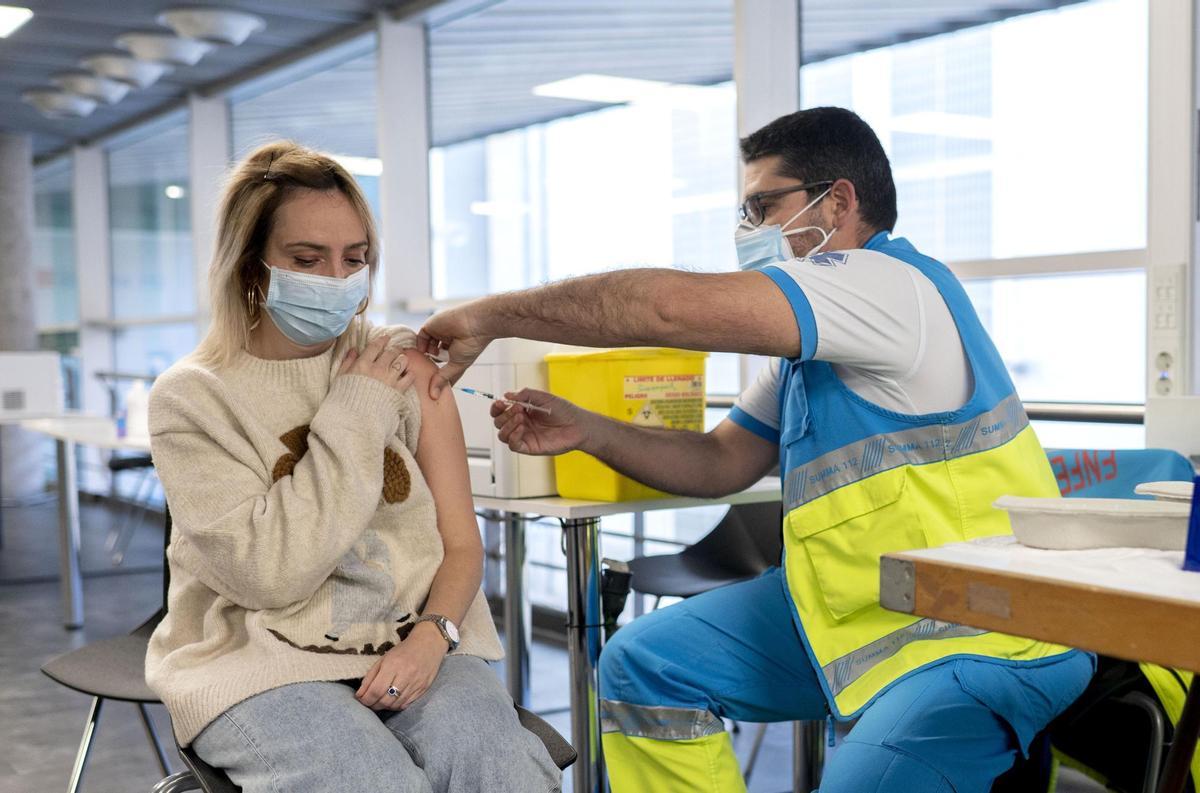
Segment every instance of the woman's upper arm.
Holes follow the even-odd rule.
[[[429,381],[437,370],[437,366],[415,349],[407,349],[405,354],[416,381],[413,387],[420,396],[421,412],[421,428],[415,457],[434,498],[438,519],[438,526],[446,546],[482,548],[472,500],[465,442],[461,421],[452,393],[448,390],[436,401],[429,397]]]

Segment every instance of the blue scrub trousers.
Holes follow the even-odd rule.
[[[971,657],[954,658],[903,677],[871,702],[826,766],[820,793],[987,793],[994,779],[1011,767],[1019,752],[1025,753],[1033,736],[1083,692],[1095,669],[1095,656],[1075,650],[1037,662],[1015,663]],[[600,658],[600,699],[635,705],[703,710],[723,718],[754,722],[826,719],[829,710],[793,619],[793,611],[783,572],[774,567],[757,579],[717,589],[639,618],[615,633]]]

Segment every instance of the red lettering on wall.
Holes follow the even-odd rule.
[[[1049,462],[1059,483],[1060,490],[1060,494],[1064,496],[1071,492],[1069,478],[1064,457],[1061,453],[1050,458]]]
[[[1105,480],[1110,480],[1116,478],[1118,466],[1115,450],[1108,452],[1106,457],[1101,462],[1101,466],[1102,470],[1106,466],[1111,466],[1111,473],[1104,476]]]

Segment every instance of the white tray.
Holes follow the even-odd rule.
[[[1184,481],[1159,481],[1139,484],[1135,487],[1135,492],[1140,495],[1149,495],[1159,500],[1191,503],[1193,491],[1193,483]]]
[[[993,505],[1008,512],[1015,537],[1021,544],[1037,548],[1067,550],[1113,547],[1139,547],[1173,551],[1184,550],[1186,543],[1190,505],[1185,503],[1127,499],[1043,498],[1002,496]]]

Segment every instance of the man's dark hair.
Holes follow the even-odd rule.
[[[806,182],[846,179],[854,185],[860,205],[862,222],[874,230],[892,230],[897,220],[896,192],[889,161],[875,132],[854,112],[840,107],[817,107],[796,112],[779,118],[739,141],[744,163],[776,155],[781,158],[780,175]]]

